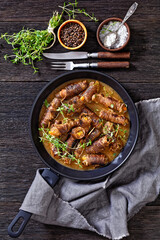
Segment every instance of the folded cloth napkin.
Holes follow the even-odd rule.
[[[75,228],[91,230],[101,235],[111,239],[120,239],[129,235],[127,228],[127,221],[147,203],[155,200],[155,199],[159,193],[160,185],[160,130],[159,126],[160,120],[160,98],[138,102],[136,105],[138,112],[140,124],[140,129],[137,143],[131,155],[125,163],[117,170],[102,180],[97,182],[90,182],[76,181],[62,177],[60,179],[54,189],[51,188],[40,175],[40,170],[38,170],[35,178],[28,192],[20,209],[33,213],[32,218],[43,223]]]

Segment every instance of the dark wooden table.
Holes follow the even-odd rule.
[[[11,52],[11,47],[7,45],[4,41],[0,41],[0,102],[0,151],[1,155],[0,160],[0,240],[7,240],[11,238],[7,235],[7,227],[17,212],[34,177],[37,168],[44,166],[32,146],[28,129],[28,120],[32,104],[36,96],[43,86],[52,79],[62,73],[57,71],[50,70],[49,61],[45,59],[35,65],[41,70],[38,74],[33,74],[33,70],[29,66],[25,66],[21,64],[16,65],[4,60],[3,55]],[[159,0],[146,1],[139,1],[139,6],[136,12],[128,21],[131,32],[131,38],[129,43],[125,50],[131,51],[131,65],[129,69],[111,70],[104,71],[118,80],[128,91],[134,102],[145,99],[160,97],[159,43],[160,37],[160,4]],[[44,0],[31,0],[27,1],[21,0],[0,0],[0,33],[9,33],[18,32],[23,27],[28,28],[45,29],[52,13],[62,1]],[[148,240],[160,240],[160,198],[158,197],[156,201],[149,204],[133,217],[129,222],[129,228],[130,236],[125,239]],[[64,240],[96,240],[105,239],[91,232],[54,226],[48,226],[31,220],[20,239],[31,240],[29,239],[47,240],[51,239]],[[79,7],[84,7],[89,12],[94,12],[96,17],[101,21],[112,16],[123,18],[127,10],[134,1],[124,0],[119,1],[115,0],[109,1],[104,0],[96,1],[83,0],[79,2]],[[96,40],[96,29],[100,23],[88,22],[81,16],[77,17],[84,22],[88,31],[88,38],[86,43],[82,50],[91,52],[102,51]],[[49,51],[54,52],[64,52],[64,50],[56,41],[56,45]]]

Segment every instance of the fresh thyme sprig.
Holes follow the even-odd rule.
[[[64,111],[65,110],[64,106],[60,105],[62,106],[58,107],[56,111],[60,112],[63,117],[65,117],[64,114],[63,110]]]
[[[66,123],[68,120],[67,116],[66,118],[64,114],[65,109],[65,105],[62,103],[63,104],[59,107],[58,107],[56,111],[57,111],[62,115],[63,119],[63,121],[62,119],[63,123]]]
[[[69,153],[67,150],[67,148],[69,148],[67,145],[67,143],[65,143],[58,138],[53,136],[49,134],[49,129],[46,129],[43,127],[38,129],[40,130],[38,131],[41,131],[42,135],[40,138],[40,141],[45,142],[43,141],[47,141],[49,142],[56,148],[58,156],[60,156],[62,159],[67,157],[68,158],[75,162],[78,166],[82,168],[81,164],[80,159],[77,159],[74,155],[74,154]]]
[[[98,20],[94,15],[94,13],[91,14],[87,13],[85,9],[83,7],[82,9],[78,8],[77,9],[78,4],[77,0],[75,0],[75,2],[74,3],[68,2],[66,5],[65,1],[63,6],[59,6],[59,9],[60,7],[63,11],[63,12],[67,13],[67,14],[69,17],[69,19],[74,19],[76,18],[76,14],[83,14],[91,20],[89,21],[93,21],[97,22]]]
[[[64,111],[67,111],[68,113],[73,112],[75,112],[75,110],[73,106],[73,104],[69,104],[65,103],[62,102],[61,106],[57,108],[57,112],[58,110],[62,115],[64,118]]]
[[[106,30],[107,31],[112,32],[112,30],[110,30],[110,27],[114,26],[117,22],[114,22],[110,24],[107,28],[105,27],[103,27],[101,32],[104,34]]]
[[[17,63],[20,62],[24,64],[25,65],[31,65],[34,70],[34,74],[35,73],[39,70],[36,66],[35,68],[34,62],[35,60],[39,61],[43,60],[41,55],[43,51],[47,48],[51,41],[53,41],[52,45],[53,45],[56,39],[56,34],[55,36],[54,30],[61,22],[62,15],[55,11],[53,14],[52,18],[50,19],[48,29],[44,30],[26,29],[23,28],[20,32],[9,35],[8,33],[2,34],[1,35],[0,39],[4,39],[8,44],[12,45],[13,50],[12,48],[13,54],[11,55],[7,55],[7,53],[4,57],[6,61],[9,57],[13,63]]]
[[[84,149],[89,146],[92,145],[92,142],[90,138],[88,142],[81,143],[83,144],[79,143],[79,147],[76,148],[78,149],[79,148],[83,148]]]

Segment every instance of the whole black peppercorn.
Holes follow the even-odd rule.
[[[60,35],[61,40],[63,44],[69,47],[76,47],[80,45],[83,41],[85,37],[85,33],[83,29],[79,24],[72,22],[71,23],[67,23],[61,30]]]

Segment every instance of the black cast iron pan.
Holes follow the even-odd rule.
[[[93,180],[101,178],[111,173],[121,166],[127,159],[131,153],[136,143],[138,135],[138,131],[139,125],[137,112],[134,104],[130,97],[124,88],[114,79],[106,74],[101,73],[96,71],[88,70],[82,70],[78,71],[74,71],[67,73],[61,75],[49,82],[41,91],[36,98],[31,111],[30,120],[30,132],[32,141],[35,148],[38,154],[42,160],[50,169],[46,169],[41,173],[44,179],[53,187],[56,183],[60,175],[70,178],[80,180]],[[99,168],[94,170],[86,171],[81,171],[68,168],[62,165],[53,159],[48,153],[45,149],[43,145],[39,140],[39,130],[38,132],[39,124],[39,117],[40,111],[44,101],[53,90],[65,82],[76,79],[81,79],[86,78],[98,80],[104,82],[110,86],[120,95],[123,100],[127,105],[130,119],[130,134],[127,143],[122,151],[111,163],[104,167]],[[24,211],[20,210],[16,217],[12,221],[8,228],[8,234],[12,237],[19,237],[23,230],[30,218],[32,214]],[[19,218],[23,218],[23,221],[18,230],[14,233],[13,228],[19,219]]]

